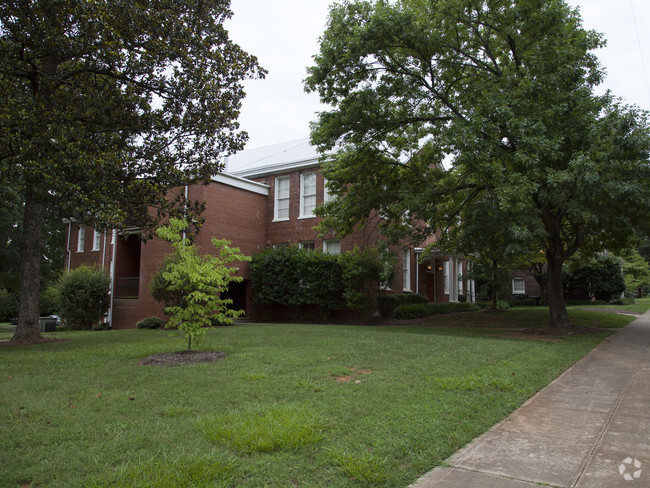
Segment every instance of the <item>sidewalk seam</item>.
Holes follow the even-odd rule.
[[[615,414],[622,402],[624,396],[628,390],[633,380],[637,375],[641,365],[648,354],[649,347],[646,347],[643,352],[638,358],[635,366],[631,373],[629,378],[614,407],[609,414],[606,422],[605,423],[597,440],[581,464],[577,472],[572,479],[569,485],[569,488],[575,488],[581,479],[589,463],[593,458],[596,451],[601,445],[602,440],[607,432]]]

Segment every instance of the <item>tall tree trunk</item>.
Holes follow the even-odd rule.
[[[21,274],[18,324],[14,335],[10,342],[15,343],[27,343],[41,338],[39,323],[39,302],[41,275],[41,261],[43,250],[43,221],[45,210],[44,201],[32,192],[27,191],[24,213],[23,233],[21,247]]]
[[[564,295],[563,278],[562,274],[563,258],[559,256],[548,254],[547,271],[548,269],[548,280],[547,285],[550,319],[550,327],[559,329],[570,327],[571,323],[567,312]]]

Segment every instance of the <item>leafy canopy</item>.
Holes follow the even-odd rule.
[[[204,182],[221,170],[221,157],[241,149],[247,137],[236,122],[244,94],[241,80],[265,75],[255,59],[230,40],[223,24],[231,15],[229,0],[155,0],[141,1],[41,0],[21,1],[13,0],[0,3],[0,206],[23,206],[21,309],[15,341],[36,337],[36,320],[44,215],[56,209],[68,218],[99,227],[119,228],[136,224],[146,230],[154,228],[160,215],[180,211],[183,192],[174,195],[170,190],[189,183]],[[203,206],[198,202],[184,207],[195,216]]]
[[[593,50],[605,44],[601,34],[583,29],[579,13],[560,0],[404,0],[393,2],[357,0],[334,5],[313,66],[306,81],[306,90],[315,91],[333,108],[320,114],[312,130],[312,139],[322,151],[334,153],[323,165],[330,191],[337,196],[321,208],[324,228],[332,228],[345,235],[379,211],[383,231],[395,240],[409,236],[416,242],[454,227],[474,226],[510,243],[508,252],[542,250],[547,260],[551,322],[555,326],[570,325],[562,293],[561,264],[581,248],[585,252],[622,246],[635,225],[642,222],[650,209],[649,133],[646,113],[622,105],[609,95],[596,96],[593,89],[604,77]],[[476,209],[489,199],[493,219],[482,221]]]
[[[248,261],[251,259],[240,253],[239,248],[231,247],[227,240],[213,238],[211,242],[217,251],[218,255],[200,254],[197,249],[183,233],[188,227],[187,221],[171,218],[168,226],[163,226],[157,229],[157,236],[171,243],[174,250],[173,258],[166,260],[159,279],[163,280],[166,291],[163,295],[166,306],[164,312],[171,316],[165,327],[183,331],[188,342],[188,350],[192,350],[190,345],[206,332],[206,327],[214,321],[224,324],[232,323],[232,318],[242,315],[244,311],[231,309],[232,299],[221,298],[220,294],[227,292],[229,283],[243,281],[242,276],[235,276],[238,270],[237,266],[227,266],[232,263]]]

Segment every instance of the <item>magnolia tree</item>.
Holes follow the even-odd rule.
[[[164,312],[171,317],[165,327],[181,330],[187,339],[189,352],[191,345],[207,331],[206,327],[215,321],[222,323],[232,323],[232,319],[242,315],[245,311],[228,308],[233,303],[231,299],[222,298],[221,294],[227,292],[230,282],[241,282],[243,278],[234,274],[238,272],[238,266],[229,266],[234,263],[247,261],[251,259],[241,253],[238,248],[230,247],[228,240],[212,238],[212,244],[217,251],[217,255],[201,254],[184,234],[188,226],[187,221],[171,218],[169,225],[158,228],[156,232],[159,237],[171,243],[174,251],[170,259],[167,259],[152,281],[154,298],[160,298],[165,304]]]
[[[20,301],[19,320],[13,342],[26,342],[38,338],[38,301],[47,222],[52,213],[100,228],[120,228],[137,225],[145,231],[155,228],[160,214],[167,215],[179,208],[199,212],[200,205],[179,205],[183,192],[170,199],[171,189],[208,180],[222,169],[221,157],[242,149],[247,137],[236,123],[244,94],[242,80],[265,75],[255,59],[231,41],[223,24],[232,14],[229,0],[152,0],[147,2],[68,0],[1,1],[0,8],[0,202],[2,214],[15,207],[22,211],[22,236],[20,240]]]
[[[578,12],[561,0],[399,0],[395,2],[352,0],[334,5],[305,85],[332,109],[321,113],[312,128],[312,141],[331,156],[323,164],[332,199],[319,210],[324,217],[323,225],[342,235],[352,232],[359,224],[381,215],[383,233],[397,240],[410,236],[415,243],[446,229],[472,225],[472,232],[503,239],[508,256],[534,252],[545,257],[551,325],[560,329],[570,325],[563,294],[562,265],[579,250],[585,253],[624,246],[636,225],[648,225],[650,210],[650,137],[646,112],[619,104],[610,94],[596,95],[594,90],[604,77],[593,50],[605,44],[601,34],[584,29]],[[492,218],[482,220],[475,207],[488,203]]]

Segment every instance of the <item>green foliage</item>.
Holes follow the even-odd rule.
[[[110,475],[91,481],[90,488],[111,488],[117,486],[124,488],[168,488],[185,487],[198,488],[203,487],[226,488],[232,485],[232,474],[235,468],[231,460],[217,458],[204,454],[194,456],[182,455],[173,458],[155,459],[145,462],[130,461],[119,467]]]
[[[290,449],[298,449],[309,444],[316,443],[322,439],[326,424],[312,409],[305,406],[295,405],[277,405],[253,408],[206,417],[198,422],[199,429],[213,442],[225,444],[232,448],[245,453],[267,452]]]
[[[0,288],[0,320],[7,320],[17,315],[18,307],[18,298],[15,293],[11,291],[6,289]]]
[[[35,335],[26,320],[38,313],[39,263],[43,260],[45,235],[54,229],[44,222],[46,218],[66,217],[104,229],[138,225],[146,232],[154,228],[160,215],[186,211],[197,216],[203,205],[198,202],[184,202],[183,192],[171,191],[183,185],[207,181],[222,169],[222,156],[241,150],[247,138],[236,122],[244,95],[242,80],[265,75],[255,59],[231,41],[223,24],[232,16],[228,0],[214,2],[153,0],[144,6],[138,2],[72,0],[64,2],[35,1],[3,3],[0,13],[0,161],[2,214],[10,208],[21,208],[24,239],[19,240],[22,264],[21,288],[21,313],[16,338],[27,339]],[[147,211],[154,206],[159,212]]]
[[[626,249],[619,254],[623,261],[622,267],[625,283],[626,292],[632,294],[637,294],[640,289],[646,289],[650,288],[650,265],[641,255],[636,249]]]
[[[166,282],[164,298],[177,297],[178,301],[167,302],[164,311],[171,317],[165,327],[177,329],[183,332],[188,342],[188,350],[191,350],[192,341],[205,334],[205,327],[211,324],[212,319],[224,323],[232,323],[232,318],[240,316],[244,311],[230,309],[233,300],[220,298],[220,293],[227,291],[230,282],[241,282],[243,278],[235,275],[237,267],[227,267],[231,263],[249,261],[250,258],[241,254],[238,248],[231,247],[227,240],[212,239],[212,244],[219,253],[215,256],[207,254],[200,255],[197,249],[183,233],[188,227],[187,221],[172,218],[167,226],[160,227],[157,231],[158,237],[171,243],[174,250],[174,259],[166,260],[162,278]],[[156,278],[156,286],[160,284],[160,279]]]
[[[347,306],[360,312],[365,322],[369,321],[373,314],[378,292],[385,279],[386,269],[392,269],[392,263],[383,257],[377,249],[367,248],[361,249],[356,247],[351,251],[342,254],[338,257],[342,268],[342,279],[344,290],[343,294]]]
[[[137,322],[137,329],[160,329],[165,327],[166,323],[163,319],[155,316],[151,316]]]
[[[267,305],[278,305],[290,307],[299,307],[305,305],[315,305],[320,307],[322,318],[326,319],[332,311],[342,308],[344,304],[342,296],[343,292],[341,273],[341,268],[336,255],[301,249],[295,246],[288,246],[275,249],[269,248],[262,252],[253,256],[251,263],[251,276],[256,300],[260,303]]]
[[[103,318],[110,306],[110,279],[107,273],[103,270],[88,266],[82,266],[64,274],[57,285],[59,294],[60,312],[67,328],[75,330],[89,330]]]
[[[380,314],[385,317],[391,316],[396,308],[400,305],[400,301],[396,295],[379,295],[377,298],[377,307]]]
[[[59,289],[55,284],[46,288],[42,294],[39,300],[40,315],[43,316],[50,315],[54,314],[59,311],[60,305],[60,296]]]
[[[621,268],[621,260],[615,255],[598,255],[577,261],[565,268],[565,279],[568,293],[577,298],[589,299],[594,298],[607,302],[617,295],[625,291],[625,284]]]
[[[471,244],[477,240],[461,238],[465,230],[487,242],[491,247],[477,246],[479,261],[483,252],[494,270],[508,268],[518,255],[528,256],[534,265],[542,252],[547,265],[551,324],[557,328],[570,325],[562,293],[562,264],[581,249],[586,252],[619,247],[629,239],[635,226],[647,228],[650,211],[650,133],[647,113],[594,91],[604,77],[593,50],[604,44],[601,34],[583,29],[579,12],[560,0],[466,0],[386,2],[355,0],[333,4],[313,67],[308,68],[306,89],[317,93],[331,109],[321,112],[310,136],[323,152],[331,152],[323,168],[333,198],[317,211],[324,216],[321,226],[345,235],[380,216],[379,229],[395,240],[408,236],[417,243],[440,232],[442,240],[457,227],[461,235],[453,236],[448,245]],[[482,220],[481,213],[489,212],[493,217]]]
[[[431,303],[421,304],[401,305],[395,309],[394,314],[395,318],[402,319],[409,319],[427,317],[437,315],[461,312],[469,312],[479,310],[479,307],[475,304],[464,302],[466,303]]]

